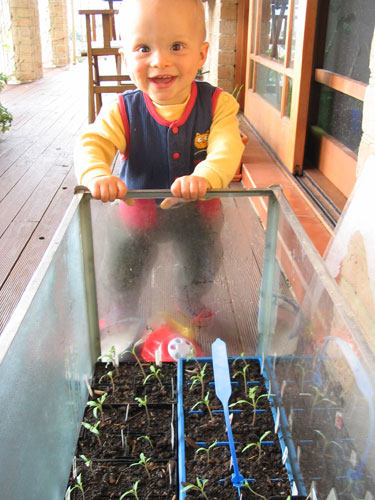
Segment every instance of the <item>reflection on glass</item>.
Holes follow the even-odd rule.
[[[362,133],[362,113],[363,103],[360,101],[321,84],[320,100],[319,104],[318,121],[317,125],[334,137],[350,149],[357,155]]]
[[[249,322],[240,320],[240,328],[234,327],[233,312],[227,306],[232,300],[227,293],[235,289],[238,303],[247,312],[253,286],[255,294],[261,285],[261,275],[252,273],[251,278],[242,270],[241,252],[242,238],[233,237],[243,229],[233,227],[226,214],[233,204],[226,199],[214,199],[182,204],[170,210],[162,210],[157,199],[136,199],[134,206],[129,207],[122,202],[116,205],[92,203],[95,221],[94,234],[96,280],[98,287],[98,306],[101,328],[101,350],[107,353],[112,345],[116,345],[116,352],[123,353],[144,334],[147,327],[158,329],[163,324],[171,325],[199,345],[204,355],[210,355],[212,342],[219,336],[228,343],[228,348],[234,355],[241,351],[238,340],[245,336]],[[256,339],[256,307],[250,319],[255,328],[251,338]],[[231,278],[227,275],[229,268],[236,267]],[[247,207],[248,198],[238,202]],[[248,252],[244,252],[244,257],[248,262]],[[226,282],[226,291],[220,286]],[[254,234],[252,226],[248,229]],[[254,296],[255,304],[259,300]],[[228,251],[228,258],[223,258]]]
[[[287,96],[287,102],[286,106],[285,115],[290,118],[291,104],[292,93],[293,83],[293,79],[288,77],[287,80],[288,89]]]
[[[256,41],[255,34],[256,23],[258,3],[257,0],[254,0],[253,20],[252,31],[252,37],[251,52],[254,53],[255,51],[255,45]]]
[[[375,16],[374,0],[330,0],[329,5],[327,29],[323,68],[365,83],[369,83],[369,53],[374,30]]]
[[[275,71],[258,64],[257,69],[257,76],[256,89],[258,94],[259,94],[277,109],[279,110],[281,106],[282,82],[282,74],[280,74]]]
[[[284,61],[285,55],[286,30],[288,13],[288,0],[270,0],[262,2],[262,11],[260,35],[260,54],[263,55],[268,56],[281,62]]]
[[[299,13],[299,7],[300,5],[299,0],[295,0],[294,2],[293,15],[292,24],[291,41],[290,58],[289,67],[292,68],[294,67],[295,55],[296,39],[297,33],[296,26],[298,25]]]
[[[347,322],[344,301],[341,308],[331,292],[325,286],[323,276],[307,257],[307,245],[297,238],[296,227],[286,220],[284,211],[280,211],[279,217],[277,254],[282,262],[285,255],[285,245],[291,249],[290,257],[293,261],[293,272],[288,274],[293,292],[298,291],[296,285],[301,278],[308,286],[299,302],[290,301],[280,286],[277,292],[278,311],[277,326],[284,325],[288,340],[296,342],[292,353],[282,355],[282,347],[285,341],[280,330],[273,336],[270,352],[279,354],[268,365],[272,380],[272,387],[278,386],[283,394],[283,410],[286,414],[288,429],[291,433],[305,490],[309,493],[313,487],[317,498],[342,500],[371,498],[375,488],[374,464],[375,430],[374,367],[369,361],[374,359],[366,348],[362,349],[359,330],[354,331]],[[295,297],[302,296],[297,292]]]
[[[251,59],[250,58],[249,65],[249,87],[250,89],[253,88],[253,82],[254,68],[254,64],[255,64],[253,60]]]

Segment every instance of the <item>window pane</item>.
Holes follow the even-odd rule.
[[[292,91],[293,83],[293,79],[288,77],[287,80],[288,83],[287,102],[286,108],[285,115],[290,118],[291,103]]]
[[[282,82],[283,78],[282,75],[270,69],[258,64],[257,67],[256,92],[260,95],[277,109],[280,110],[281,104]]]
[[[250,60],[249,65],[249,88],[252,89],[253,87],[253,83],[254,65],[254,61],[252,60]]]
[[[329,7],[326,42],[323,68],[365,83],[369,83],[369,53],[374,30],[375,20],[375,9],[374,0],[330,0]]]
[[[298,21],[300,13],[300,4],[299,0],[295,0],[294,2],[293,17],[292,22],[291,43],[290,63],[289,66],[290,68],[294,68],[295,54],[296,40],[297,34],[296,30],[296,26],[298,26]]]
[[[285,46],[286,30],[288,11],[288,0],[264,0],[262,3],[262,11],[260,35],[260,47],[259,52],[260,54],[283,62],[285,55]]]
[[[252,25],[252,35],[251,52],[254,53],[256,52],[255,48],[256,40],[255,36],[256,26],[257,8],[257,0],[254,0],[254,5]]]
[[[360,101],[323,85],[320,85],[321,89],[320,96],[318,120],[318,126],[324,130],[357,154],[362,133],[362,113],[363,103]]]

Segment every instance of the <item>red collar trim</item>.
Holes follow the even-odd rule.
[[[130,128],[127,114],[123,96],[119,94],[119,107],[120,113],[124,127],[126,143],[126,149],[123,155],[123,160],[125,160],[128,156],[129,152],[130,140]]]
[[[175,121],[169,121],[162,118],[157,112],[150,98],[147,94],[143,93],[144,98],[146,106],[152,117],[160,124],[167,127],[174,126],[180,127],[186,122],[195,104],[197,95],[197,84],[193,80],[191,88],[191,94],[189,100],[185,109],[183,113],[179,119]]]

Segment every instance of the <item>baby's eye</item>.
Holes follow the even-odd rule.
[[[137,49],[138,52],[145,53],[150,52],[150,47],[145,45],[141,46],[140,45]]]
[[[180,43],[174,43],[172,46],[172,50],[174,51],[178,51],[182,49],[182,44]]]

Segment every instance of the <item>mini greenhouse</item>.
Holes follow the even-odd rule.
[[[166,325],[198,348],[196,359],[211,362],[211,345],[219,338],[225,343],[229,361],[240,358],[253,360],[258,365],[273,412],[272,432],[279,437],[291,497],[346,500],[373,499],[375,490],[374,427],[374,366],[373,352],[351,314],[336,284],[278,187],[268,189],[212,191],[208,196],[220,200],[214,218],[202,207],[209,224],[198,231],[191,229],[192,208],[178,206],[163,212],[162,232],[157,229],[160,200],[171,194],[167,191],[133,191],[130,198],[154,203],[156,221],[143,220],[136,229],[143,243],[134,262],[143,264],[134,273],[132,291],[137,299],[129,298],[128,274],[122,290],[116,280],[121,274],[121,262],[129,256],[119,242],[130,226],[124,223],[120,205],[95,202],[85,190],[78,190],[40,265],[0,340],[0,392],[2,403],[1,446],[0,450],[2,498],[62,500],[65,496],[97,358],[114,346],[120,362],[128,358],[126,353],[142,335],[159,330]],[[185,463],[176,466],[174,495],[178,498],[194,498],[194,488],[186,488],[181,480]],[[187,461],[182,435],[176,436],[176,462]],[[192,292],[185,282],[190,266],[197,266]],[[198,316],[191,305],[196,297],[205,307],[205,314]],[[178,426],[183,415],[177,401],[175,418]],[[234,485],[228,482],[224,495],[228,499]],[[237,439],[248,442],[245,426]],[[178,366],[187,362],[185,355]]]

